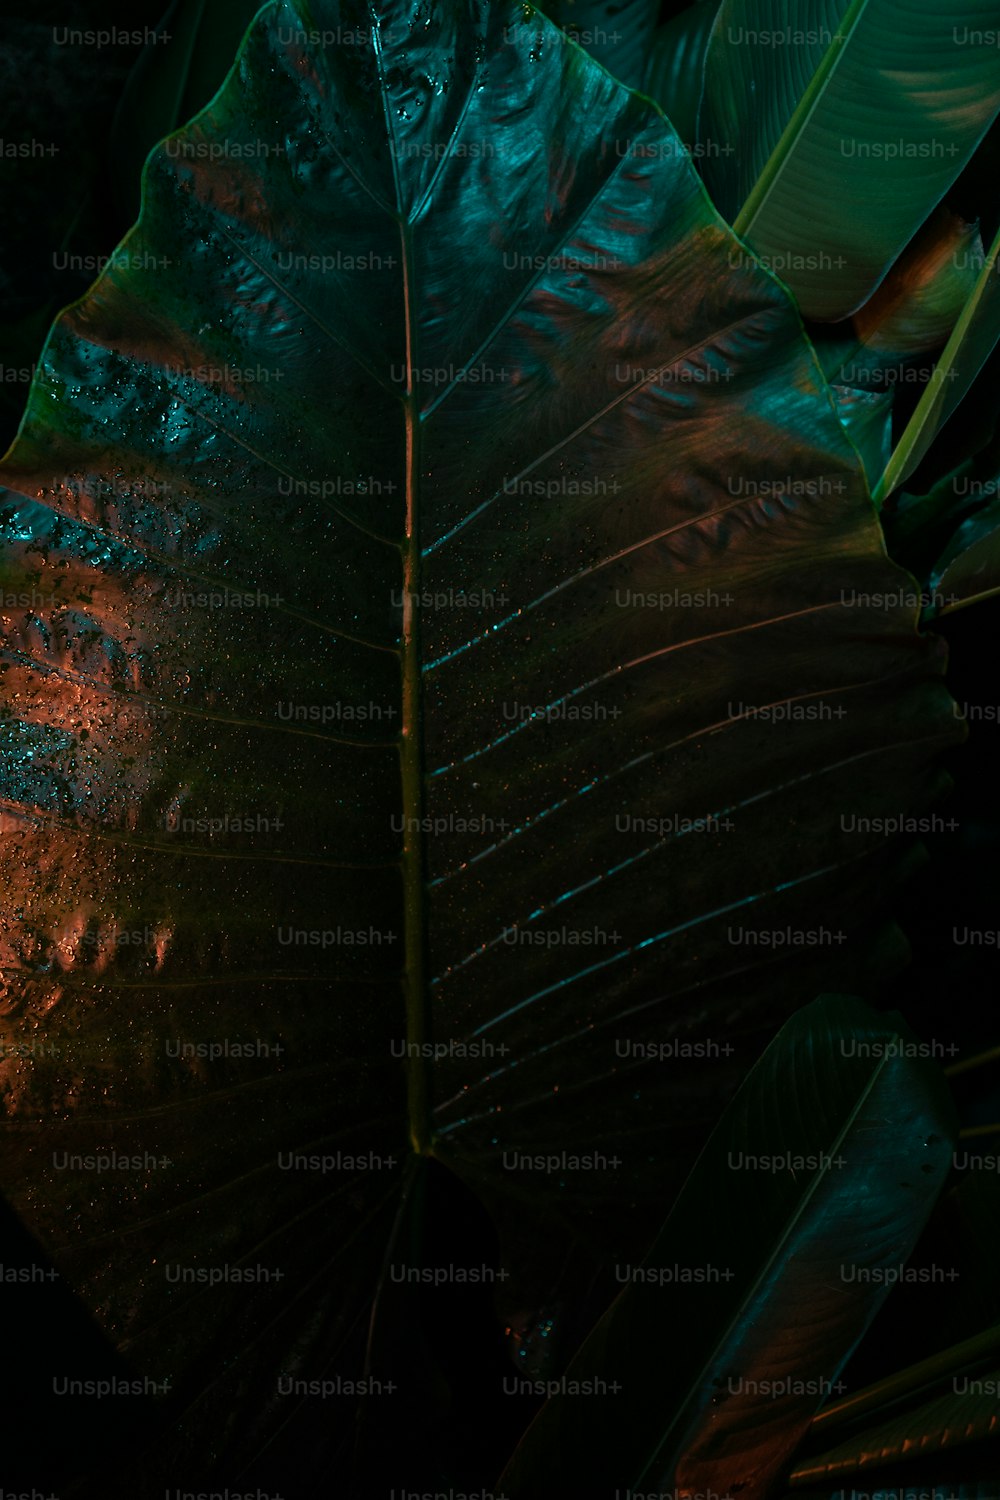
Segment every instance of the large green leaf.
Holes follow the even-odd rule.
[[[716,204],[755,251],[789,283],[807,317],[834,320],[854,312],[870,295],[967,162],[1000,106],[1000,72],[995,49],[976,43],[976,33],[996,33],[994,0],[963,0],[950,8],[925,0],[724,0],[709,44],[700,130],[705,139],[732,143],[735,153],[705,155],[704,174]]]
[[[403,1232],[401,1161],[432,1151],[521,1229],[546,1213],[609,1253],[647,1246],[684,1136],[713,1115],[712,1059],[724,1027],[752,1049],[842,961],[908,849],[901,817],[939,788],[934,754],[960,732],[942,684],[940,644],[917,634],[907,578],[887,559],[861,473],[784,290],[738,252],[661,114],[522,7],[440,4],[418,16],[400,2],[372,17],[277,2],[257,18],[224,89],[197,121],[150,156],[140,222],[91,293],[54,326],[18,439],[4,464],[3,792],[8,846],[1,950],[11,1051],[1,1061],[9,1126],[3,1188],[136,1368],[174,1383],[177,1427],[153,1463],[281,1478],[289,1451],[316,1474],[343,1473],[351,1400],[288,1402],[274,1380],[360,1376],[370,1302]],[[60,1151],[162,1156],[171,1164],[95,1176],[52,1168]],[[255,1284],[168,1281],[166,1266],[210,1273],[224,1265],[273,1271]],[[663,1046],[707,1046],[703,1068]],[[355,42],[325,46],[324,35],[350,24]],[[286,1152],[319,1163],[286,1171]]]
[[[951,1144],[958,1127],[937,1067],[922,1061],[912,1033],[855,1002],[831,997],[806,1008],[785,1025],[736,1096],[706,1147],[641,1269],[636,1270],[566,1372],[566,1393],[553,1394],[524,1438],[500,1484],[515,1500],[547,1492],[560,1476],[575,1489],[587,1476],[595,1494],[621,1489],[764,1496],[786,1462],[911,1250],[951,1164]],[[683,1357],[664,1360],[667,1347]]]

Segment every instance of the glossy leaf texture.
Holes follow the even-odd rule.
[[[892,414],[894,393],[892,389],[880,391],[833,383],[831,390],[840,418],[860,454],[870,486],[875,489],[890,455]]]
[[[721,224],[664,117],[523,7],[440,4],[416,20],[402,3],[381,12],[276,3],[258,16],[224,89],[200,117],[149,157],[141,219],[93,290],[54,326],[17,441],[4,463],[3,807],[7,849],[1,959],[11,1051],[2,1060],[9,1140],[3,1189],[136,1368],[173,1381],[181,1415],[163,1450],[258,1475],[282,1442],[341,1477],[353,1406],[276,1391],[274,1378],[361,1377],[368,1303],[392,1247],[403,1159],[416,1141],[522,1226],[544,1212],[608,1252],[649,1245],[678,1139],[715,1111],[714,1073],[664,1059],[666,1039],[762,1035],[819,988],[909,855],[899,818],[941,789],[936,753],[960,734],[941,680],[941,645],[917,634],[907,577],[887,559],[861,473],[787,296]],[[96,1179],[53,1166],[53,1152],[84,1156],[113,1148],[145,1164]],[[224,1265],[260,1274],[211,1283]]]
[[[787,1023],[758,1063],[720,1121],[641,1268],[619,1278],[628,1283],[566,1371],[567,1393],[553,1395],[528,1431],[500,1482],[514,1500],[546,1492],[560,1475],[582,1487],[585,1475],[596,1493],[625,1490],[739,1495],[751,1500],[767,1495],[911,1251],[949,1168],[957,1122],[938,1067],[906,1057],[909,1029],[853,1001],[831,996],[803,1009]],[[664,1359],[666,1349],[683,1350],[683,1358]]]
[[[706,141],[729,143],[736,150],[706,154],[702,168],[714,200],[724,215],[792,289],[806,317],[824,320],[846,318],[866,301],[966,164],[1000,106],[1000,67],[993,49],[975,41],[996,24],[993,0],[966,0],[947,9],[929,0],[724,0],[708,47],[700,131]]]

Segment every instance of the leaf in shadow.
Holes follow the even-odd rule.
[[[659,0],[549,0],[541,8],[547,16],[561,27],[569,38],[577,42],[622,83],[630,88],[640,89],[659,11]]]
[[[995,1437],[1000,1430],[1000,1366],[979,1374],[965,1374],[954,1377],[950,1389],[911,1409],[891,1416],[797,1466],[789,1479],[792,1486],[804,1486],[857,1474],[869,1469],[925,1457],[946,1450]]]
[[[854,315],[854,324],[861,346],[885,359],[900,360],[938,347],[945,343],[973,289],[986,256],[977,224],[968,224],[941,207],[926,223],[874,294]]]
[[[698,119],[703,89],[705,61],[711,32],[719,7],[718,0],[700,0],[657,29],[648,54],[642,89],[660,105],[697,163],[705,152],[719,147],[698,141]]]
[[[1000,250],[999,231],[985,255],[972,288],[920,399],[897,444],[881,480],[878,493],[887,496],[913,474],[938,434],[966,396],[1000,338],[1000,272],[997,261]]]
[[[117,107],[109,144],[112,176],[119,209],[127,221],[136,218],[141,206],[140,183],[146,156],[156,142],[176,130],[209,102],[226,77],[245,31],[260,7],[256,0],[173,0],[130,72]]]
[[[954,1112],[940,1071],[913,1051],[917,1043],[903,1023],[838,996],[807,1006],[788,1022],[757,1064],[710,1139],[642,1267],[621,1269],[625,1287],[566,1370],[565,1387],[548,1400],[501,1477],[500,1487],[514,1498],[542,1493],[561,1470],[565,1482],[588,1474],[592,1493],[648,1488],[680,1494],[766,1495],[887,1293],[917,1238],[951,1164]]]

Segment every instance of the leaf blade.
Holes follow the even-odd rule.
[[[888,496],[911,475],[928,450],[933,439],[966,394],[1000,337],[1000,280],[997,275],[997,259],[1000,252],[1000,235],[999,231],[987,252],[982,269],[926,387],[892,455],[879,484],[879,495]]]
[[[956,1120],[939,1075],[924,1063],[906,1065],[909,1032],[854,1002],[828,996],[789,1020],[752,1072],[709,1142],[638,1276],[631,1278],[566,1371],[567,1394],[554,1394],[530,1428],[501,1479],[517,1498],[552,1475],[556,1449],[603,1484],[654,1484],[688,1493],[716,1485],[718,1492],[765,1495],[806,1428],[815,1408],[890,1288],[885,1272],[911,1249],[949,1167]],[[742,1162],[788,1163],[776,1183],[748,1185]],[[586,1403],[572,1393],[599,1380],[629,1403],[623,1411],[608,1397]],[[662,1349],[667,1338],[680,1340],[690,1357],[683,1370],[663,1365]],[[723,1232],[706,1208],[724,1201],[728,1220],[742,1226],[738,1241]],[[840,1256],[841,1296],[832,1295],[832,1265]],[[705,1276],[726,1257],[727,1281]],[[844,1278],[845,1268],[871,1273]]]
[[[605,1126],[664,1145],[664,1077],[642,1095],[610,1059],[609,1028],[645,1009],[640,1036],[742,1007],[765,1029],[830,954],[772,972],[770,951],[734,953],[720,918],[730,911],[800,923],[816,890],[854,927],[868,922],[871,891],[898,862],[880,831],[849,839],[812,805],[816,779],[868,812],[934,791],[933,751],[955,734],[937,650],[915,635],[913,607],[845,606],[848,587],[895,585],[854,454],[839,428],[786,294],[754,266],[728,264],[734,248],[659,114],[624,92],[545,22],[520,25],[520,11],[436,7],[429,38],[402,7],[386,12],[387,53],[296,42],[336,10],[276,5],[260,15],[220,96],[146,165],[142,221],[90,294],[55,325],[6,476],[4,536],[15,614],[5,628],[4,786],[17,850],[2,951],[17,1039],[44,1027],[60,1054],[4,1060],[16,1122],[10,1191],[119,1342],[156,1373],[175,1362],[190,1400],[177,1445],[223,1442],[242,1462],[251,1413],[262,1417],[258,1446],[299,1419],[328,1470],[342,1429],[281,1407],[260,1371],[359,1375],[355,1345],[395,1216],[409,1127],[423,1145],[424,1086],[434,1077],[434,1140],[480,1193],[548,1206],[552,1184],[506,1169],[503,1148],[559,1147]],[[155,1130],[176,1171],[77,1205],[77,1186],[44,1168],[50,1146],[135,1148]],[[564,1179],[554,1191],[564,1218],[589,1225],[608,1204],[659,1202],[665,1152],[641,1152],[627,1185],[614,1172]],[[422,735],[427,772],[456,763],[461,773],[422,780],[432,827],[407,827],[419,805],[400,777],[401,657],[412,676],[426,665]],[[161,1275],[164,1238],[174,1265],[272,1254],[290,1284],[172,1292]],[[420,1041],[431,1001],[399,972],[402,929],[417,951],[417,880],[402,890],[403,832],[425,868],[435,1037]],[[739,861],[720,836],[691,867],[658,819],[732,807],[747,824]],[[623,957],[595,978],[588,944],[549,943],[550,933],[593,934],[611,889],[630,926]],[[741,579],[745,600],[620,606],[615,591],[719,584]],[[514,733],[503,703],[582,699],[602,673],[604,717],[525,717]],[[769,719],[726,709],[735,682],[760,704],[834,700],[778,737]],[[170,1039],[217,1040],[207,1028],[292,1052],[172,1057]],[[415,534],[425,550],[423,640],[400,645]],[[622,802],[658,820],[609,863],[606,840]],[[409,1044],[454,1043],[445,1057],[398,1053],[406,1013]],[[498,622],[495,601],[510,588],[524,614]],[[285,1152],[343,1165],[282,1168]],[[545,944],[508,944],[511,919]]]
[[[789,283],[807,317],[834,321],[853,313],[869,296],[942,197],[987,130],[1000,104],[996,71],[985,56],[960,38],[960,30],[989,24],[988,7],[974,3],[945,17],[924,3],[908,7],[906,34],[901,36],[897,7],[879,0],[783,5],[778,13],[758,0],[726,0],[714,31],[706,65],[702,133],[738,147],[736,158],[707,157],[706,178],[717,204],[760,257]],[[972,115],[967,111],[970,97],[978,99]]]

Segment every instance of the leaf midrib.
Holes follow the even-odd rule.
[[[837,36],[833,39],[777,142],[765,166],[733,223],[733,232],[744,239],[752,230],[755,221],[778,182],[788,159],[821,102],[836,69],[870,0],[852,0],[840,24]]]
[[[406,1072],[407,1110],[410,1143],[417,1156],[431,1154],[430,1089],[430,1061],[425,1055],[429,1029],[429,990],[424,978],[427,959],[423,823],[424,787],[423,704],[419,617],[415,601],[419,594],[422,564],[419,529],[420,417],[414,372],[417,362],[413,251],[399,174],[399,156],[385,75],[379,16],[370,0],[367,7],[386,135],[390,147],[400,244],[405,342],[406,390],[403,403],[405,430],[405,527],[402,548],[403,593],[400,647],[402,700],[399,746],[403,832],[401,863],[403,912],[403,987],[405,999],[407,1041]]]

